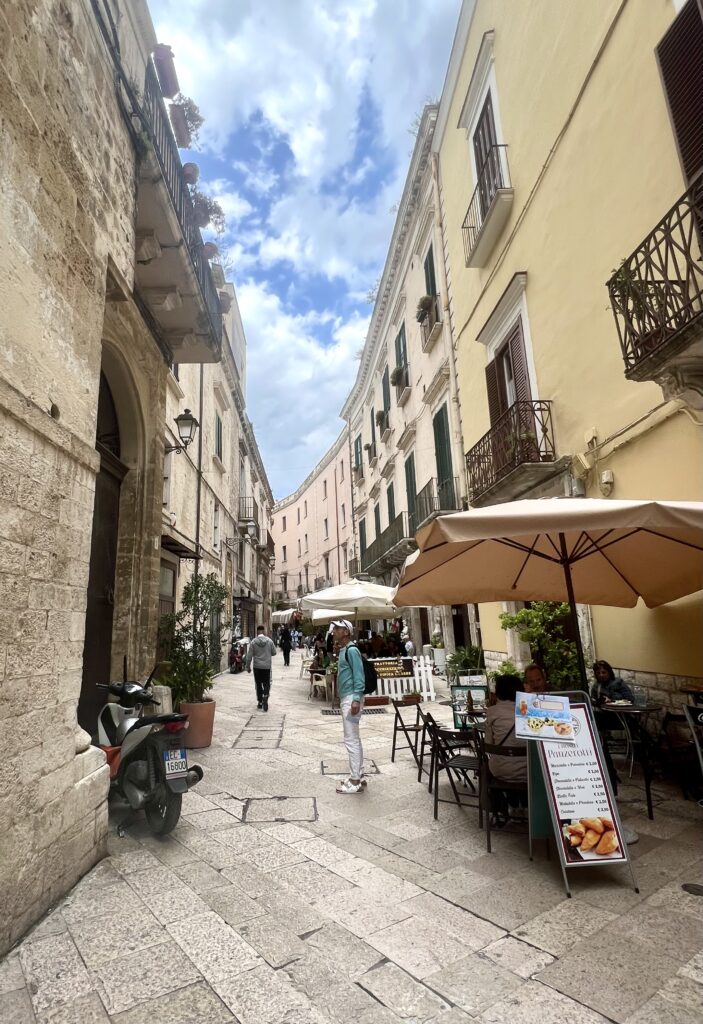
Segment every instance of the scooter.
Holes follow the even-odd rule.
[[[159,705],[151,690],[151,682],[157,670],[157,665],[144,685],[128,681],[96,685],[118,698],[118,702],[108,701],[98,714],[98,744],[106,753],[110,769],[111,786],[128,802],[133,811],[144,809],[148,825],[154,835],[165,835],[173,830],[179,820],[183,794],[202,779],[204,770],[198,765],[188,766],[183,734],[188,727],[188,715],[174,713],[143,716],[143,707],[148,704]],[[118,829],[119,834],[124,834],[125,820]]]
[[[241,644],[237,643],[231,647],[229,657],[230,673],[235,674],[243,671],[243,653]]]

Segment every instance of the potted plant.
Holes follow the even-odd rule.
[[[393,386],[397,386],[399,384],[401,377],[403,373],[403,367],[397,365],[392,371],[390,375],[390,382]]]
[[[418,301],[416,313],[416,319],[418,323],[423,323],[430,313],[433,307],[434,301],[433,297],[429,295],[424,295]]]
[[[184,587],[180,611],[162,617],[159,630],[159,641],[168,665],[165,681],[171,688],[174,708],[189,716],[189,727],[186,733],[186,746],[190,748],[208,747],[211,743],[215,711],[215,701],[205,695],[211,688],[213,676],[219,669],[224,628],[223,619],[225,603],[229,595],[228,589],[212,574],[192,578]]]
[[[423,701],[422,695],[418,690],[414,690],[402,695],[402,701],[403,705],[416,705]]]
[[[484,664],[482,652],[479,648],[471,646],[457,647],[454,652],[446,658],[446,667],[447,679],[456,682],[460,681],[462,675],[466,676],[483,672]]]
[[[385,424],[387,414],[385,410],[381,409],[376,411],[375,416],[375,421],[377,426],[382,428]]]
[[[157,44],[152,55],[154,64],[162,95],[167,98],[173,98],[179,91],[179,86],[172,49],[168,44]]]
[[[218,201],[214,198],[192,187],[190,191],[196,222],[201,229],[211,223],[214,229],[219,234],[223,234],[225,227],[225,215]]]
[[[437,632],[432,635],[431,644],[433,651],[433,657],[434,665],[440,673],[444,672],[446,665],[446,654],[443,639],[441,633]]]
[[[169,114],[177,144],[181,148],[191,148],[193,144],[197,144],[200,129],[205,121],[197,105],[191,98],[179,93],[169,105]]]
[[[183,173],[184,179],[189,186],[194,186],[197,182],[199,178],[199,166],[194,162],[187,162],[183,164]]]
[[[210,260],[216,258],[219,254],[219,249],[216,243],[210,241],[206,241],[203,246],[203,254],[206,259]]]

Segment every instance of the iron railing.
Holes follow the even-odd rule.
[[[431,478],[416,496],[414,521],[412,525],[417,529],[435,513],[457,511],[461,507],[458,498],[458,478],[454,477],[438,482],[436,478]]]
[[[399,371],[395,379],[396,398],[399,398],[407,387],[409,387],[409,375],[407,366],[399,367]]]
[[[184,177],[178,148],[173,136],[153,64],[149,59],[146,69],[143,107],[150,126],[154,150],[187,246],[193,264],[210,325],[219,347],[222,339],[222,315],[218,295],[209,264],[203,253],[203,242],[199,228],[195,221],[192,201]]]
[[[511,188],[507,156],[507,145],[495,145],[490,147],[484,163],[477,173],[478,182],[475,189],[462,225],[465,259],[467,267],[477,242],[481,230],[490,212],[497,194],[501,190]]]
[[[701,250],[701,229],[703,225],[703,174],[675,204],[632,254],[624,261],[607,283],[611,303],[618,331],[626,374],[637,377],[638,366],[658,352],[674,338],[703,316],[703,264]]]
[[[556,455],[553,432],[550,401],[520,401],[513,404],[466,455],[466,462],[472,495],[475,499],[521,465],[555,461]]]
[[[239,523],[255,522],[258,531],[259,521],[259,510],[258,505],[255,499],[250,497],[240,497],[239,502]]]
[[[376,443],[372,442],[364,446],[367,453],[369,465],[376,461],[377,457],[377,450]]]
[[[354,577],[361,571],[360,566],[360,560],[357,558],[350,558],[348,562],[348,573],[350,577]]]
[[[385,555],[393,548],[405,539],[411,539],[415,533],[410,524],[411,520],[408,512],[401,512],[393,521],[366,549],[360,559],[362,571],[366,569]]]
[[[389,411],[384,409],[385,410],[379,410],[376,415],[376,424],[381,436],[390,428],[390,418]]]
[[[316,577],[314,580],[314,591],[322,590],[326,581],[324,577]]]
[[[421,326],[423,350],[428,343],[431,334],[437,324],[441,324],[441,316],[439,296],[433,296],[433,303],[426,315],[421,322]]]

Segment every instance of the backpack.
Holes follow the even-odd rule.
[[[364,673],[364,696],[376,692],[378,680],[377,671],[375,667],[360,651]],[[348,644],[356,649],[359,650],[356,644]],[[345,650],[345,659],[348,660],[348,657]]]

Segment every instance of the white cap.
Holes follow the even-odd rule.
[[[351,635],[353,632],[353,627],[350,621],[342,619],[344,620],[336,620],[331,623],[332,628],[338,627],[346,629]]]

